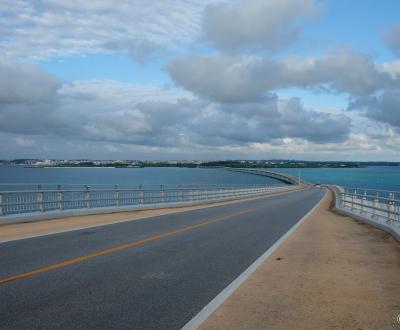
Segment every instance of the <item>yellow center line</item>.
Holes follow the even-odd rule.
[[[0,280],[0,285],[34,276],[40,274],[75,264],[98,257],[106,255],[142,245],[154,241],[169,237],[215,223],[239,216],[263,208],[268,207],[282,203],[282,201],[277,201],[277,202],[266,205],[246,209],[237,213],[215,218],[198,224],[188,226],[178,229],[132,242],[85,255],[62,262],[30,271],[5,278]]]

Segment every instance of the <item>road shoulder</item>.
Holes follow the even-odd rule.
[[[258,268],[256,272],[231,295],[211,316],[200,328],[205,329],[255,329],[266,328],[271,329],[294,328],[298,329],[333,328],[369,328],[392,329],[400,328],[395,319],[400,312],[400,287],[398,283],[400,272],[400,245],[387,233],[349,218],[335,214],[330,209],[333,196],[329,192],[319,206],[293,234]]]

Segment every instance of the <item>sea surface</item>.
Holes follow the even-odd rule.
[[[72,185],[76,186],[89,185],[118,185],[122,187],[154,186],[159,185],[171,186],[182,185],[259,184],[280,184],[280,182],[265,177],[228,171],[220,169],[182,168],[51,168],[27,168],[14,166],[16,167],[0,167],[0,190],[35,189],[39,183],[45,188],[53,188],[57,185]],[[312,183],[325,183],[336,184],[347,187],[376,189],[396,191],[400,191],[400,166],[393,167],[375,166],[377,167],[353,168],[337,168],[273,169],[269,170],[290,174],[297,177],[300,171],[301,178]]]
[[[319,183],[336,184],[344,187],[361,188],[396,191],[400,191],[400,166],[369,166],[371,167],[357,168],[313,168],[297,169],[293,168],[271,169],[274,171],[289,174],[298,177],[300,171],[300,178],[311,183]]]
[[[151,187],[163,185],[164,187],[183,185],[219,185],[268,184],[274,185],[283,183],[270,178],[248,174],[244,174],[218,169],[186,168],[177,168],[169,167],[163,168],[157,167],[153,168],[149,167],[145,168],[88,168],[84,167],[80,168],[26,168],[18,166],[11,167],[0,167],[0,190],[24,190],[37,189],[38,184],[43,185],[43,189],[55,189],[59,184],[67,188],[77,188],[86,185],[92,186],[101,185],[109,187],[117,185],[121,188],[138,188],[139,184],[145,187]]]

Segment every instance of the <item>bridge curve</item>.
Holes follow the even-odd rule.
[[[274,172],[261,169],[238,168],[237,168],[224,168],[224,169],[237,172],[250,174],[263,176],[275,179],[285,183],[295,185],[299,185],[299,179],[293,176],[287,174]],[[308,184],[304,181],[300,179],[300,183],[304,184]]]

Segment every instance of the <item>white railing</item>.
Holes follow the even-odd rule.
[[[59,211],[77,209],[84,209],[135,206],[157,204],[200,202],[210,200],[218,200],[238,198],[244,196],[259,195],[277,191],[285,191],[295,189],[299,187],[289,185],[281,186],[251,185],[240,185],[189,186],[185,186],[167,187],[162,185],[155,187],[122,188],[116,185],[111,188],[85,186],[81,188],[70,188],[58,185],[57,189],[44,189],[39,185],[36,190],[28,190],[0,191],[0,216],[14,215],[38,212],[42,213],[50,211]]]
[[[342,187],[338,186],[332,186],[336,200],[336,209],[343,210],[352,214],[367,218],[372,220],[390,222],[397,224],[400,224],[400,192],[355,188]]]

